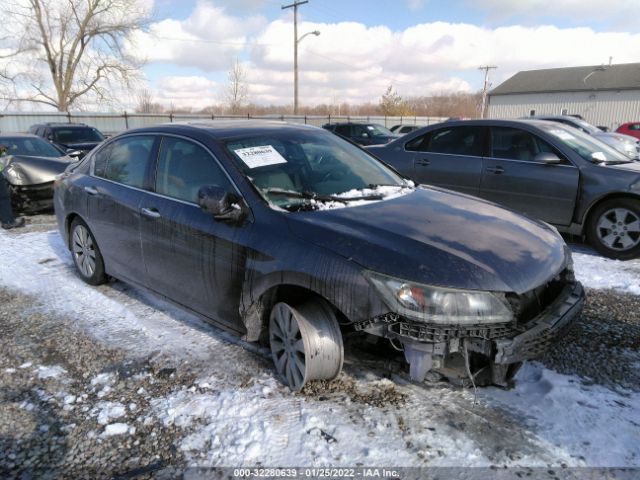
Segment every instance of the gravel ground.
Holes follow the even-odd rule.
[[[166,426],[153,417],[148,408],[154,398],[163,398],[175,392],[199,388],[191,372],[166,366],[159,355],[136,358],[113,347],[101,344],[73,326],[72,320],[42,313],[34,298],[0,289],[0,386],[0,477],[38,477],[47,478],[92,476],[109,476],[170,478],[185,467],[185,460],[178,446],[187,432],[172,425]],[[638,298],[605,291],[590,291],[584,316],[569,333],[566,341],[549,352],[540,360],[547,366],[563,373],[583,375],[588,382],[640,390],[638,363],[637,349],[640,342],[640,311]],[[322,400],[344,395],[352,402],[376,406],[404,404],[404,394],[389,386],[362,392],[350,376],[344,376],[339,381],[328,385],[322,382],[311,384],[300,395]]]
[[[128,359],[119,351],[102,345],[71,326],[69,321],[53,316],[46,316],[33,308],[34,300],[27,296],[7,292],[1,289],[0,297],[0,376],[0,477],[46,478],[120,475],[127,476],[148,471],[171,473],[170,467],[181,465],[181,456],[174,446],[175,430],[154,422],[144,422],[149,396],[162,396],[191,383],[192,377],[158,367],[150,358]],[[110,435],[98,414],[105,410],[106,402],[124,406],[124,411],[114,408],[119,423],[135,430],[135,435]],[[100,380],[110,374],[116,379],[106,389]]]
[[[579,375],[587,378],[594,383],[616,388],[620,387],[640,392],[640,297],[603,290],[588,290],[585,308],[579,321],[574,324],[564,341],[548,351],[540,360],[546,366],[561,373]]]

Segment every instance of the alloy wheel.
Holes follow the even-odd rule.
[[[606,246],[612,249],[622,251],[629,250],[640,244],[640,219],[636,213],[626,208],[616,208],[608,210],[601,215],[597,223],[597,232],[599,240]]]
[[[91,236],[88,230],[82,225],[78,225],[73,229],[72,240],[72,250],[75,263],[84,277],[89,278],[94,274],[96,267],[96,250]]]

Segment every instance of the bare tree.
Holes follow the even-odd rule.
[[[160,103],[154,102],[153,96],[151,92],[147,89],[143,89],[138,93],[137,100],[137,104],[135,110],[138,113],[145,113],[149,114],[156,113],[161,113],[165,110]]]
[[[247,101],[248,95],[247,74],[244,68],[237,59],[236,60],[232,68],[228,73],[228,83],[225,92],[225,99],[231,114],[238,114],[243,104]]]
[[[9,100],[27,101],[53,106],[61,112],[79,104],[88,97],[97,102],[110,102],[116,99],[118,86],[127,85],[139,70],[140,63],[126,53],[125,43],[132,33],[143,27],[148,15],[143,5],[137,0],[8,0],[0,10],[5,20],[20,25],[25,35],[14,45],[14,50],[26,52],[22,62],[23,71],[19,80],[14,79],[14,86],[20,96]]]

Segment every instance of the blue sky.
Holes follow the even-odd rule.
[[[321,31],[320,37],[309,37],[300,44],[301,92],[308,103],[375,102],[387,84],[393,84],[403,96],[426,95],[443,91],[477,91],[482,85],[482,75],[477,67],[487,63],[499,65],[492,78],[494,86],[519,70],[605,63],[611,55],[617,63],[640,61],[640,42],[637,0],[617,0],[604,7],[602,0],[468,0],[443,1],[430,0],[312,0],[300,8],[300,34],[316,29]],[[199,106],[223,102],[227,73],[237,58],[246,72],[251,102],[286,104],[290,101],[292,42],[291,11],[281,11],[282,2],[271,0],[155,0],[153,21],[148,32],[139,36],[134,53],[148,61],[144,71],[149,88],[162,103]]]

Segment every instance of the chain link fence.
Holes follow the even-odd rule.
[[[242,120],[272,120],[319,126],[329,123],[348,122],[363,122],[381,124],[388,128],[398,124],[403,124],[425,126],[444,121],[447,117],[403,116],[371,116],[329,115],[325,116],[289,115],[217,115],[195,114],[180,114],[164,113],[160,114],[120,113],[49,112],[18,112],[0,114],[0,133],[21,132],[26,132],[32,124],[51,122],[72,123],[84,123],[94,127],[106,134],[115,134],[128,129],[144,127],[162,123],[195,121]]]

